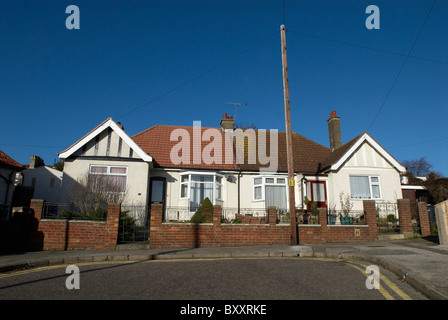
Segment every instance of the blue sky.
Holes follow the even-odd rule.
[[[235,106],[225,102],[248,103],[238,109],[236,123],[254,124],[259,128],[285,130],[280,36],[280,24],[286,24],[292,130],[329,147],[327,120],[332,109],[340,116],[343,144],[364,131],[368,132],[399,161],[426,157],[436,170],[448,177],[448,133],[446,129],[448,92],[448,0],[437,1],[420,34],[420,30],[433,4],[433,0],[381,1],[347,0],[335,1],[249,0],[205,1],[57,1],[1,0],[0,5],[0,106],[1,110],[0,149],[20,163],[28,163],[32,154],[40,155],[47,164],[52,164],[58,153],[66,148],[108,117],[122,123],[127,133],[133,135],[156,124],[193,125],[193,121],[200,120],[203,126],[218,127],[223,113],[235,114]],[[80,30],[68,30],[64,24],[68,16],[64,11],[68,5],[78,5],[80,12]],[[368,30],[365,25],[367,5],[376,4],[380,10],[380,29]]]

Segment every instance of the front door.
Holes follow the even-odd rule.
[[[311,209],[311,204],[312,202],[316,202],[318,208],[321,207],[327,207],[326,181],[308,181],[307,186],[307,195],[310,201],[308,204],[307,209],[309,213]]]
[[[153,177],[150,181],[150,188],[149,193],[150,197],[149,202],[150,208],[153,203],[158,203],[163,205],[163,211],[162,216],[164,216],[165,209],[166,187],[166,179],[161,177]]]

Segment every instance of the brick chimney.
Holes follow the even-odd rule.
[[[34,155],[30,158],[30,164],[29,168],[36,168],[45,165],[44,160],[38,156]]]
[[[122,122],[117,122],[117,126],[120,128],[124,131],[124,126],[120,123]]]
[[[224,113],[220,123],[222,132],[223,131],[228,130],[234,130],[234,123],[235,121],[230,114],[228,117],[227,113]]]
[[[327,120],[329,133],[330,147],[330,148],[332,152],[338,148],[342,145],[341,135],[340,124],[340,117],[336,115],[336,111],[332,111],[330,114],[330,118]]]

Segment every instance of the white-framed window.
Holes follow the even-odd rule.
[[[215,176],[215,185],[216,191],[215,196],[217,200],[221,200],[223,199],[222,194],[222,176]]]
[[[254,178],[254,195],[253,199],[256,200],[262,200],[264,199],[263,192],[263,178],[259,177],[258,178]]]
[[[95,165],[90,165],[89,176],[92,184],[93,183],[95,184],[91,187],[103,187],[107,189],[112,192],[122,193],[126,191],[128,167],[117,166]]]
[[[189,205],[190,211],[194,212],[207,197],[214,204],[216,200],[223,200],[223,183],[222,185],[223,175],[216,173],[187,172],[186,172],[180,174],[180,199],[189,199]]]
[[[187,174],[185,175],[181,175],[180,178],[180,189],[181,187],[180,193],[180,197],[181,199],[185,198],[189,198],[189,175]]]
[[[381,193],[380,180],[379,176],[350,176],[350,180],[351,196],[352,199],[381,199]]]
[[[253,201],[265,201],[265,207],[274,206],[280,209],[287,209],[287,177],[260,176],[253,177]]]

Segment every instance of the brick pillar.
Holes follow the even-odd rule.
[[[38,199],[31,199],[30,203],[30,207],[34,212],[34,216],[40,223],[40,221],[42,217],[44,202],[44,200]]]
[[[318,208],[318,214],[319,224],[323,227],[327,227],[327,208]]]
[[[214,242],[214,246],[221,246],[222,233],[221,232],[221,227],[222,209],[220,205],[214,205],[213,208],[213,228]]]
[[[375,200],[363,200],[363,208],[366,222],[367,226],[368,224],[370,237],[376,239],[378,235],[378,229],[377,222],[376,209]]]
[[[412,237],[413,235],[412,218],[412,214],[410,204],[410,200],[408,199],[398,199],[397,202],[398,207],[399,219],[400,230],[402,234],[406,237]]]
[[[427,203],[425,202],[418,202],[418,211],[420,223],[421,231],[421,233],[423,237],[432,235],[431,234],[430,223],[427,208]]]
[[[152,205],[151,203],[150,214],[150,237],[149,241],[151,249],[152,248],[161,248],[163,245],[162,232],[161,227],[162,229],[163,211],[163,204],[154,203]]]
[[[163,205],[158,203],[153,203],[152,205],[151,203],[150,214],[150,225],[156,227],[154,226],[158,226],[162,223],[163,217]]]
[[[277,222],[277,211],[275,206],[271,206],[269,207],[268,208],[268,217],[269,225],[272,226],[276,226]]]
[[[116,245],[117,244],[118,232],[120,213],[121,209],[121,205],[116,203],[109,203],[108,206],[107,215],[107,219],[106,224],[109,231],[109,243],[104,243],[105,247],[112,247]]]

